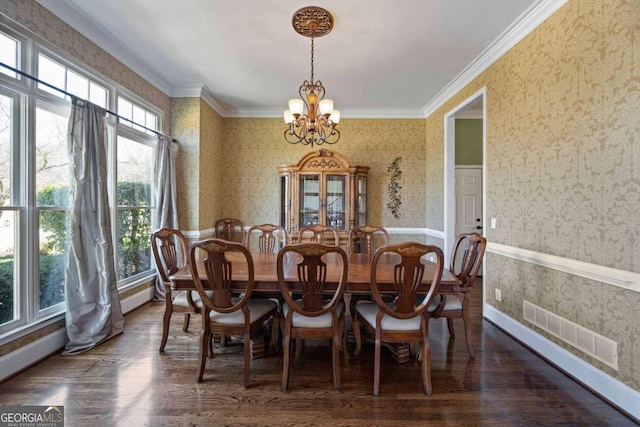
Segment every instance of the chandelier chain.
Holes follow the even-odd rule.
[[[310,83],[313,84],[314,82],[314,39],[315,38],[311,37],[311,79]]]

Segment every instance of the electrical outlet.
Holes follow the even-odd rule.
[[[501,292],[501,290],[496,288],[495,291],[495,299],[498,301],[502,301]]]

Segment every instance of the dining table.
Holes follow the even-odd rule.
[[[278,281],[276,267],[277,253],[251,253],[254,266],[254,283],[253,292],[280,292]],[[370,254],[348,254],[348,271],[346,293],[355,294],[371,294],[370,281],[371,281]],[[393,283],[393,266],[401,259],[398,255],[389,253],[382,256],[378,264],[377,277],[381,293],[395,294]],[[244,257],[240,254],[229,253],[226,258],[232,263],[231,268],[233,273],[232,278],[231,291],[245,291],[248,278],[248,269]],[[170,277],[173,290],[196,290],[189,265],[181,268]],[[297,282],[297,265],[300,260],[299,255],[292,253],[287,253],[283,260],[283,273],[286,281]],[[457,293],[461,283],[457,276],[445,268],[441,278],[438,293]],[[323,259],[327,265],[327,291],[331,291],[336,284],[339,276],[337,266],[338,258],[333,254],[327,254]],[[425,267],[422,289],[426,291],[436,270],[436,264],[428,260],[423,260]],[[198,268],[201,280],[206,283],[207,279],[204,268]]]
[[[345,303],[348,308],[351,294],[371,295],[371,255],[353,253],[348,255],[348,273],[345,294]],[[251,253],[254,266],[254,283],[252,294],[272,294],[281,292],[277,275],[277,253]],[[381,257],[376,272],[376,277],[381,294],[396,294],[393,282],[393,266],[399,262],[400,256],[389,252]],[[227,253],[227,258],[231,263],[232,276],[231,291],[240,292],[246,290],[248,275],[247,260],[239,253]],[[172,287],[175,291],[196,290],[190,267],[186,265],[170,276]],[[283,274],[293,291],[298,280],[297,265],[301,259],[299,254],[287,253],[283,259]],[[328,293],[334,289],[339,279],[338,258],[335,254],[327,254],[322,259],[327,265],[327,280],[325,289]],[[437,292],[442,294],[457,293],[461,283],[455,274],[444,267]],[[418,291],[426,294],[436,270],[436,263],[423,258],[425,269],[421,286]],[[408,348],[396,347],[392,349],[393,355],[398,362],[408,361],[409,355]],[[265,349],[261,342],[252,338],[252,359],[264,356]],[[199,264],[200,279],[204,284],[207,280],[205,269]],[[204,260],[200,259],[195,262],[202,264]]]

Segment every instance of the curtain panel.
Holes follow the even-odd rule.
[[[114,254],[107,184],[107,168],[105,110],[88,102],[73,97],[68,132],[68,150],[71,172],[69,196],[70,204],[70,244],[66,272],[65,289],[67,342],[63,354],[70,355],[83,352],[122,332],[124,328],[124,321],[117,289],[117,279],[114,263]]]
[[[163,135],[159,135],[156,149],[155,170],[155,178],[156,182],[155,191],[156,206],[155,213],[155,224],[157,229],[166,228],[178,229],[175,160],[175,153],[173,145],[172,138]],[[155,284],[155,300],[165,300],[165,291],[164,286],[158,278]],[[186,259],[187,254],[177,254],[182,259]]]

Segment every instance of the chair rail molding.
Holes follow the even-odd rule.
[[[637,292],[640,292],[640,274],[633,272],[622,270],[572,259],[505,245],[494,243],[488,243],[486,252],[498,255],[508,257],[563,272],[608,284],[625,289]]]

